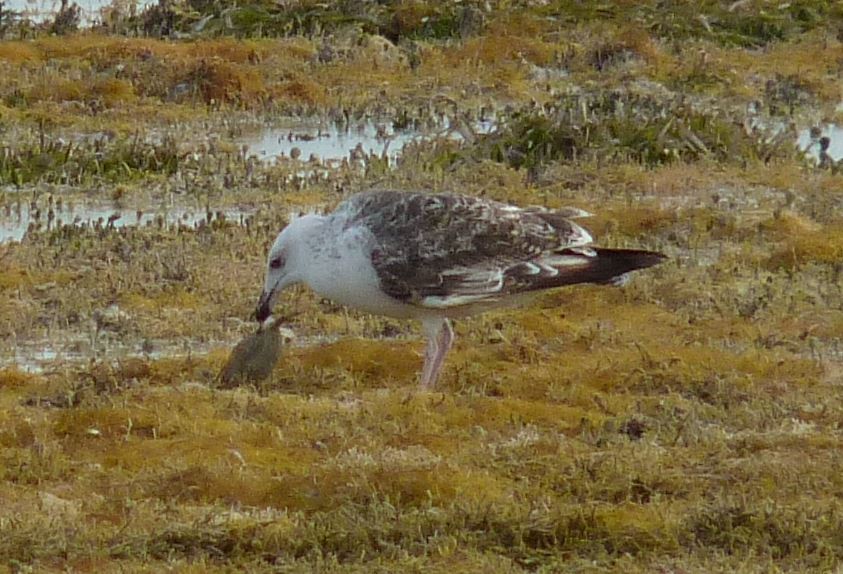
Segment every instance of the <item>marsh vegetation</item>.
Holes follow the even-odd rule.
[[[843,9],[835,2],[488,2],[162,2],[132,13],[116,11],[89,30],[58,29],[0,12],[0,251],[0,571],[363,572],[835,572],[843,560],[843,173],[806,148],[813,138],[840,132]],[[636,277],[626,288],[584,287],[549,293],[527,307],[457,323],[458,340],[435,393],[421,392],[416,382],[423,342],[411,325],[344,310],[304,290],[288,295],[278,310],[297,337],[267,380],[223,389],[216,379],[233,346],[256,329],[250,317],[260,288],[266,248],[292,213],[333,206],[348,194],[373,187],[459,191],[526,205],[575,206],[596,214],[584,222],[601,244],[662,250],[671,261]],[[345,158],[310,157],[302,144],[322,135],[349,138]],[[288,145],[270,161],[253,145],[268,129]]]

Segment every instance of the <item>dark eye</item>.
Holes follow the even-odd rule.
[[[282,267],[283,266],[285,261],[283,256],[277,256],[270,261],[270,267],[274,269],[278,269]]]

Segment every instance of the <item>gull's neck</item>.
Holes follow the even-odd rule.
[[[378,277],[370,258],[372,235],[366,226],[350,225],[345,215],[341,213],[324,216],[307,216],[290,223],[290,245],[295,245],[295,258],[287,263],[297,282],[304,283],[321,296],[352,308],[368,312],[401,316],[406,315],[406,306],[390,298],[381,291]]]
[[[293,219],[283,233],[286,237],[286,244],[288,248],[287,259],[288,272],[299,281],[308,282],[308,276],[314,261],[322,258],[324,251],[329,248],[330,233],[326,233],[326,227],[327,217],[314,214],[308,214]]]

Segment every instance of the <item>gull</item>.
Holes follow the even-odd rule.
[[[593,247],[591,234],[571,220],[591,215],[575,207],[555,210],[539,207],[519,207],[484,198],[464,195],[384,190],[353,194],[328,215],[308,214],[293,219],[277,236],[268,254],[264,286],[255,313],[259,322],[268,318],[279,293],[290,285],[304,283],[321,296],[362,312],[398,318],[420,320],[427,340],[420,383],[425,387],[434,386],[454,337],[450,319],[473,315],[494,308],[519,304],[529,295],[546,290],[580,283],[623,284],[629,272],[659,264],[665,256],[653,251]]]

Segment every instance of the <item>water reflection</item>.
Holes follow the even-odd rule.
[[[442,137],[464,142],[478,134],[489,133],[495,128],[495,122],[488,120],[469,123],[444,120],[441,124],[425,129],[408,128],[396,129],[391,122],[365,121],[347,128],[332,124],[300,124],[293,126],[269,126],[252,135],[243,138],[239,143],[246,146],[248,153],[268,162],[274,162],[280,159],[290,159],[302,161],[317,161],[329,167],[340,164],[344,159],[351,162],[373,155],[388,158],[390,164],[394,164],[407,144]]]
[[[840,161],[843,157],[843,126],[830,123],[812,128],[808,128],[800,131],[797,142],[798,147],[802,150],[810,157],[819,162],[822,148],[822,138],[828,138],[828,146],[826,152],[833,161]]]
[[[4,11],[16,12],[33,23],[43,23],[52,18],[59,10],[61,6],[61,0],[5,0],[4,5]],[[101,19],[102,10],[113,5],[113,0],[73,0],[67,4],[76,3],[80,9],[80,19],[83,26],[90,25]],[[135,11],[139,12],[148,6],[157,3],[153,0],[136,0],[133,2],[121,3],[122,7],[134,5]]]
[[[30,228],[45,230],[58,227],[63,225],[116,227],[133,226],[165,226],[182,225],[191,227],[217,219],[224,218],[228,221],[237,222],[252,214],[240,209],[208,210],[200,208],[178,207],[144,209],[129,209],[104,203],[90,203],[59,208],[55,207],[37,206],[26,201],[18,201],[0,206],[0,242],[21,241]]]

